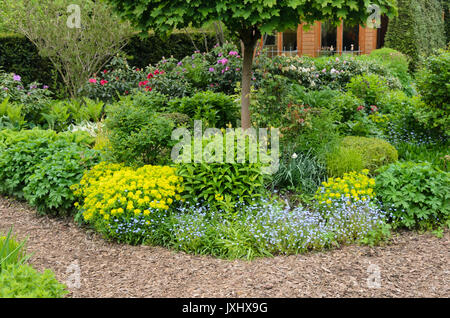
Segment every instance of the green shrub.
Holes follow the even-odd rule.
[[[86,145],[86,140],[92,142],[92,138],[84,132],[57,134],[53,131],[35,129],[30,131],[22,131],[18,132],[4,131],[0,132],[0,193],[11,195],[26,199],[42,213],[61,212],[70,207],[73,201],[73,196],[65,187],[78,182],[82,175],[84,169],[97,162],[98,152],[90,149]]]
[[[112,156],[119,162],[123,162],[129,165],[162,164],[168,162],[172,143],[171,136],[174,124],[171,120],[157,113],[152,109],[135,105],[128,105],[124,108],[121,103],[110,106],[107,110],[107,118],[105,122],[111,147]]]
[[[339,116],[336,112],[330,109],[311,109],[306,112],[305,120],[301,123],[299,122],[295,123],[296,118],[295,115],[288,111],[285,114],[284,119],[289,121],[289,125],[287,121],[281,130],[281,145],[294,144],[292,151],[299,153],[310,151],[320,159],[323,158],[323,154],[327,152],[327,149],[335,143],[339,137],[337,127]]]
[[[222,93],[216,93],[208,91],[204,92],[200,92],[191,97],[187,97],[172,100],[169,104],[170,109],[175,112],[180,112],[186,114],[193,120],[203,120],[206,126],[223,128],[229,123],[234,124],[238,116],[238,110],[239,108],[233,98]]]
[[[383,203],[388,207],[392,207],[393,221],[400,226],[410,228],[429,228],[445,224],[450,227],[450,206],[449,202],[450,194],[450,173],[439,170],[434,167],[429,163],[398,162],[382,168],[378,170],[379,174],[376,178],[376,193]]]
[[[78,183],[81,179],[85,170],[89,169],[99,161],[99,156],[98,152],[63,140],[59,140],[49,145],[48,150],[49,155],[41,159],[39,163],[34,166],[32,175],[27,176],[27,185],[23,190],[24,198],[42,214],[57,214],[62,215],[71,212],[75,198],[70,188],[71,185]]]
[[[278,127],[282,124],[282,116],[286,109],[289,102],[289,95],[291,92],[291,85],[289,85],[289,81],[286,77],[270,73],[266,73],[260,80],[258,84],[259,87],[252,97],[250,107],[253,125],[259,127],[267,127],[271,126]],[[292,87],[292,89],[302,90],[304,89],[297,85]]]
[[[261,197],[264,190],[264,183],[260,165],[259,164],[237,163],[233,164],[229,163],[195,163],[189,164],[185,163],[178,166],[177,174],[183,178],[184,191],[182,197],[187,201],[193,203],[200,202],[213,210],[221,210],[231,212],[235,209],[238,202],[251,202]]]
[[[330,173],[335,176],[341,176],[344,172],[356,171],[358,172],[367,169],[372,173],[381,166],[394,162],[398,160],[398,154],[396,149],[386,141],[375,138],[371,138],[351,136],[344,137],[337,148],[327,156],[327,168]]]
[[[408,93],[412,94],[412,86],[411,88],[412,78],[409,72],[409,58],[402,53],[393,49],[387,48],[381,48],[371,52],[370,57],[376,60],[380,63],[386,65],[392,75],[399,79],[403,87],[403,90],[408,92]]]
[[[43,273],[39,273],[29,265],[10,265],[0,272],[0,298],[63,298],[68,292],[66,286],[58,282],[55,277],[53,272],[47,269]]]
[[[332,100],[332,104],[329,106],[341,115],[341,122],[344,123],[354,119],[357,112],[358,107],[364,104],[364,101],[359,98],[355,96],[351,93],[347,92],[348,93],[343,93],[338,95]]]
[[[367,74],[353,77],[350,82],[347,86],[348,91],[355,96],[365,101],[366,106],[376,105],[378,100],[389,91],[389,87],[387,86],[387,82],[381,77],[377,75],[373,74]]]
[[[385,46],[401,52],[411,58],[410,70],[414,70],[420,62],[421,55],[427,56],[434,50],[445,46],[445,39],[443,15],[443,10],[439,0],[398,0],[398,16],[390,20],[385,40]]]
[[[347,173],[354,171],[361,172],[364,168],[364,161],[361,154],[359,150],[351,148],[341,147],[337,147],[331,152],[327,156],[326,164],[328,175],[334,177],[340,177]]]
[[[0,35],[0,68],[4,70],[8,73],[14,72],[21,75],[23,79],[21,80],[27,85],[35,81],[42,83],[49,86],[53,86],[54,80],[57,79],[56,73],[53,69],[51,62],[48,58],[41,58],[35,45],[23,36],[7,34],[9,35]]]
[[[446,51],[441,51],[437,54],[433,55],[426,59],[424,66],[417,74],[417,83],[418,89],[426,105],[423,109],[419,109],[417,113],[419,120],[423,122],[430,128],[437,128],[450,137],[450,54],[450,50]]]

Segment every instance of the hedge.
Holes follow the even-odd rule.
[[[131,38],[128,45],[124,48],[124,52],[129,56],[129,61],[130,65],[142,68],[150,64],[154,64],[161,60],[162,56],[168,57],[173,56],[179,59],[191,54],[197,49],[205,52],[205,35],[208,49],[213,47],[216,43],[216,39],[214,35],[210,33],[190,33],[190,35],[183,33],[174,33],[165,39],[157,35],[151,35],[147,38],[142,39],[138,36]],[[21,36],[15,35],[0,35],[0,67],[3,71],[15,73],[22,76],[23,82],[28,83],[35,81],[54,87],[54,79],[57,75],[50,61],[40,57],[36,48],[29,40]]]
[[[446,41],[443,14],[443,9],[440,0],[398,0],[398,16],[389,21],[388,29],[386,35],[385,42],[385,46],[399,51],[411,58],[410,70],[415,70],[420,62],[421,56],[428,56],[436,49],[445,47]]]
[[[0,36],[0,69],[7,72],[15,73],[21,75],[23,83],[30,83],[34,81],[37,81],[43,84],[50,85],[53,83],[52,71],[56,74],[53,70],[52,64],[48,59],[44,59],[39,56],[37,49],[29,40],[21,36],[13,35]]]

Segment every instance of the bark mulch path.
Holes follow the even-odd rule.
[[[329,251],[304,255],[258,259],[250,262],[242,260],[231,261],[202,256],[193,256],[159,247],[121,245],[107,242],[95,234],[80,228],[69,219],[56,219],[38,216],[28,205],[0,196],[0,233],[4,233],[14,225],[14,234],[20,239],[28,237],[27,250],[32,254],[31,263],[38,271],[48,267],[55,272],[57,279],[64,283],[73,278],[74,264],[80,267],[81,286],[72,288],[69,297],[247,297],[255,298],[264,297],[450,297],[449,273],[449,253],[450,231],[446,232],[441,239],[427,233],[404,232],[395,236],[390,244],[382,247],[349,246]],[[378,280],[376,272],[377,268],[380,274]]]

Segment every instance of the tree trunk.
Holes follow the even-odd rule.
[[[243,43],[244,48],[243,53],[244,54],[243,59],[242,82],[241,108],[241,125],[243,129],[251,128],[250,111],[250,101],[251,85],[252,69],[253,61],[254,43]]]

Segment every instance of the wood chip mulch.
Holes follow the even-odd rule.
[[[232,297],[267,298],[284,297],[292,298],[303,297],[450,297],[450,283],[449,252],[450,232],[446,231],[441,239],[429,233],[402,232],[395,235],[389,244],[380,247],[350,246],[318,253],[257,259],[252,261],[239,260],[229,261],[206,256],[194,256],[160,247],[144,246],[130,246],[107,242],[91,231],[79,227],[70,219],[53,218],[37,216],[35,211],[27,205],[8,198],[0,197],[0,232],[4,235],[12,225],[18,239],[28,238],[27,251],[34,254],[29,262],[39,271],[48,268],[54,271],[58,280],[71,286],[69,297],[158,297],[162,298],[169,297],[212,297],[217,298]],[[73,276],[78,267],[80,275],[79,286]]]

